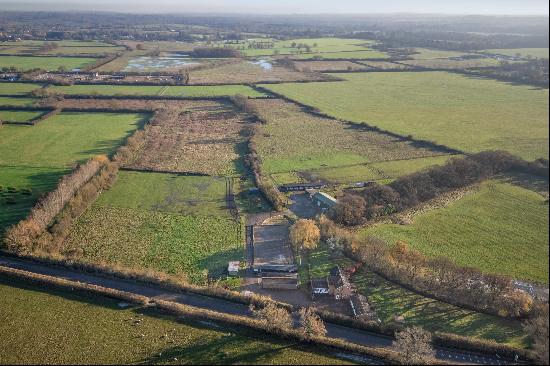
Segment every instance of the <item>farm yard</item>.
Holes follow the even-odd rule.
[[[478,268],[486,272],[509,275],[515,278],[548,284],[548,205],[543,197],[536,193],[520,187],[499,181],[488,181],[447,207],[428,209],[412,216],[413,223],[409,225],[385,224],[362,230],[360,235],[379,237],[391,243],[401,240],[406,241],[412,247],[431,257],[443,256],[452,258],[454,262],[466,266]]]
[[[537,90],[527,86],[513,85],[497,81],[481,79],[443,72],[388,72],[337,75],[346,78],[345,82],[314,84],[290,84],[264,85],[266,88],[316,108],[334,117],[378,127],[405,136],[411,135],[415,139],[427,140],[466,152],[477,152],[490,149],[506,150],[527,159],[548,158],[548,89]]]

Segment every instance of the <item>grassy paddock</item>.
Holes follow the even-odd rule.
[[[0,68],[7,67],[15,67],[20,70],[25,71],[38,68],[50,71],[56,70],[61,67],[63,67],[70,70],[78,68],[82,68],[96,61],[96,58],[85,58],[77,57],[79,58],[61,57],[39,57],[35,56],[31,57],[23,56],[0,56]]]
[[[243,329],[232,329],[205,322],[175,322],[174,318],[146,308],[129,307],[121,308],[115,300],[95,297],[91,298],[55,290],[40,290],[18,281],[0,279],[0,317],[11,319],[0,323],[0,340],[4,352],[0,352],[0,363],[43,363],[60,364],[99,363],[108,364],[163,363],[218,364],[222,363],[275,364],[323,364],[346,363],[323,352],[306,347],[294,346],[284,341],[268,339],[259,333]]]
[[[121,85],[74,85],[72,86],[55,86],[50,88],[51,91],[69,95],[103,95],[114,96],[118,95],[141,96],[156,96],[179,97],[207,97],[230,96],[237,94],[242,94],[251,97],[260,97],[265,95],[247,86],[241,85],[205,86],[143,86]]]
[[[20,98],[4,97],[0,97],[0,107],[3,106],[22,106],[24,107],[33,106],[35,102],[36,102],[40,99],[28,98]]]
[[[268,123],[261,126],[261,130],[256,139],[259,153],[263,161],[263,169],[268,173],[276,173],[355,165],[375,161],[382,161],[429,156],[436,153],[427,149],[416,147],[407,142],[399,141],[382,134],[365,130],[330,119],[317,117],[302,111],[300,107],[295,104],[279,100],[259,100],[254,102],[259,110],[259,116]]]
[[[495,341],[517,347],[524,348],[529,344],[520,322],[504,320],[496,317],[467,310],[435,300],[418,295],[386,280],[371,272],[365,271],[359,271],[353,278],[353,282],[357,285],[359,292],[366,296],[384,325],[396,324],[396,317],[402,316],[405,320],[401,323],[407,326],[418,325],[430,331],[438,331],[466,336]]]
[[[289,84],[267,85],[267,88],[317,108],[326,113],[336,117],[358,122],[363,122],[407,136],[428,140],[467,152],[476,152],[492,149],[504,149],[528,159],[548,156],[548,90],[540,90],[525,86],[518,86],[492,80],[481,79],[443,72],[412,72],[386,73],[369,73],[337,74],[348,81],[319,84]]]
[[[224,275],[228,260],[241,260],[243,256],[243,249],[239,223],[232,218],[225,206],[225,180],[207,177],[190,177],[159,173],[129,172],[121,171],[117,182],[113,188],[103,193],[96,203],[78,220],[62,249],[62,253],[73,255],[90,262],[103,262],[121,265],[137,269],[153,269],[171,274],[186,276],[194,283],[202,283],[208,278],[219,278]]]
[[[370,235],[380,237],[390,242],[401,240],[408,242],[414,248],[431,257],[442,256],[449,257],[458,264],[477,268],[488,272],[509,275],[516,278],[548,283],[548,225],[549,221],[548,206],[542,196],[526,189],[497,181],[489,181],[482,184],[480,189],[469,194],[447,207],[435,209],[415,216],[412,225],[385,224],[361,231],[362,236]]]
[[[0,82],[0,95],[24,95],[29,93],[34,90],[42,87],[41,84],[34,83]]]
[[[75,162],[82,162],[95,155],[112,153],[116,147],[123,143],[128,135],[145,122],[146,115],[136,114],[104,113],[73,113],[65,112],[52,117],[35,126],[23,126],[5,125],[0,128],[0,165],[38,166],[43,167],[65,167]]]

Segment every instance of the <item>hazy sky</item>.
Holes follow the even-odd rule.
[[[548,15],[548,0],[542,0],[109,0],[0,0],[0,10],[90,10],[151,13],[157,12],[189,13],[193,12],[208,13],[306,13],[404,13],[437,13],[460,14],[495,14],[518,15]]]

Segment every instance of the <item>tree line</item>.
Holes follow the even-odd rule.
[[[485,151],[462,158],[452,158],[445,164],[399,178],[387,185],[373,184],[362,190],[347,191],[328,215],[336,222],[348,226],[357,225],[366,221],[393,214],[418,205],[436,197],[441,194],[480,182],[492,176],[515,170],[548,177],[548,159],[539,159],[532,162],[528,162],[503,151]]]

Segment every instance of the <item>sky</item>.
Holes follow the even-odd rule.
[[[0,0],[0,10],[87,10],[150,13],[246,13],[269,14],[329,14],[336,13],[341,14],[412,13],[510,15],[548,15],[548,0],[381,0],[206,0],[16,0]]]

